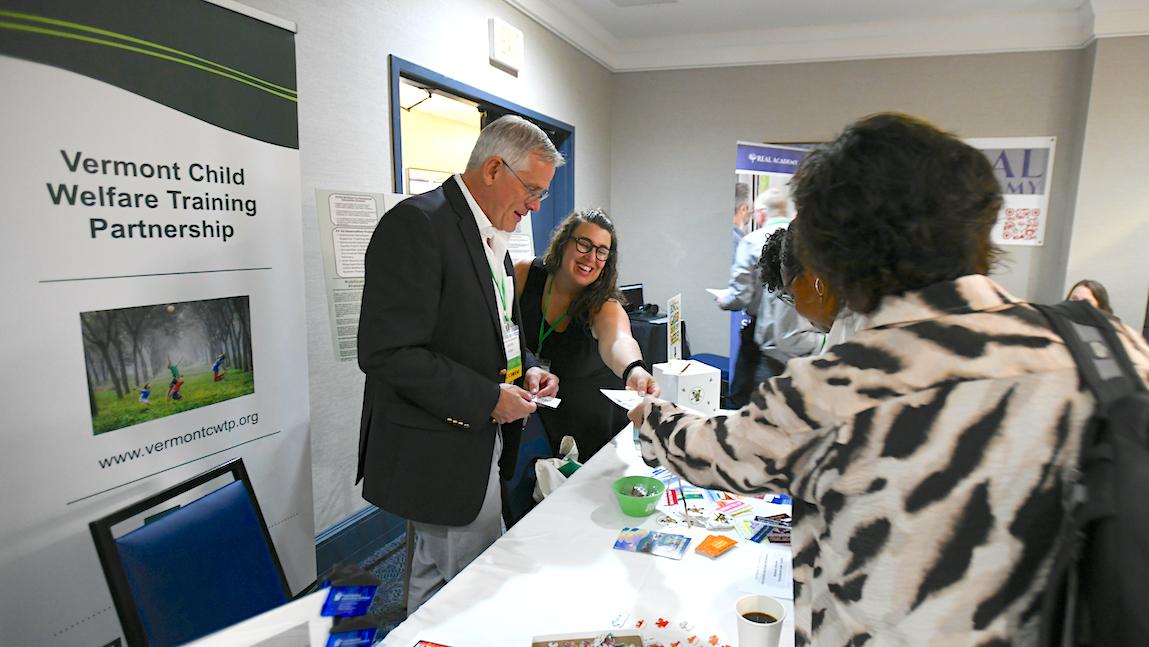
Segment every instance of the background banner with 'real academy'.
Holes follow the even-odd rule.
[[[234,6],[179,0],[96,0],[81,2],[0,0],[0,86],[6,88],[0,122],[5,149],[0,188],[6,207],[0,230],[0,279],[4,286],[2,356],[0,483],[5,521],[0,530],[0,620],[6,645],[95,645],[111,643],[122,635],[87,523],[236,457],[243,457],[292,590],[298,591],[315,579],[304,311],[294,33],[291,24]]]

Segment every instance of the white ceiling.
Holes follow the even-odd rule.
[[[626,71],[835,60],[1079,48],[1097,37],[1149,34],[1149,0],[505,0],[613,71]]]

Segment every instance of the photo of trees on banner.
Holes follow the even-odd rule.
[[[80,314],[93,431],[96,435],[253,393],[254,389],[249,297],[245,296],[85,312]]]

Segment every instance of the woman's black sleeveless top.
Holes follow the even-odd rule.
[[[578,445],[580,462],[585,462],[628,423],[625,411],[600,394],[599,389],[623,389],[622,381],[603,362],[588,322],[572,320],[564,331],[552,330],[539,349],[539,333],[547,276],[541,258],[536,258],[531,264],[520,300],[523,328],[522,333],[526,347],[541,360],[550,362],[550,371],[559,378],[560,408],[552,410],[540,406],[538,410],[555,454],[564,434],[574,437]]]

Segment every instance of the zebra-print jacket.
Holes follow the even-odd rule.
[[[1077,456],[1083,425],[1094,407],[1065,346],[1035,309],[1016,299],[986,276],[972,275],[886,300],[864,320],[857,336],[817,357],[791,360],[785,373],[761,385],[749,405],[732,416],[700,417],[648,398],[639,432],[645,459],[656,459],[696,485],[744,493],[790,491],[794,501],[793,549],[796,645],[1004,646],[1034,643],[1039,603],[1061,517],[1061,478]],[[1143,378],[1149,374],[1149,348],[1137,334],[1118,323],[1119,333]]]

